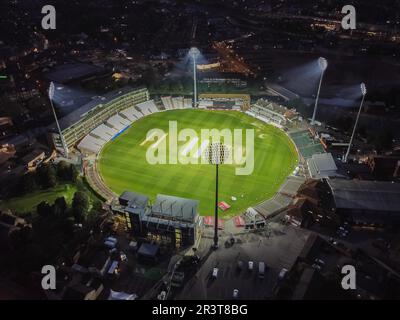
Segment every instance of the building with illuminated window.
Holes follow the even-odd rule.
[[[150,205],[148,196],[133,192],[126,191],[119,196],[119,205],[113,207],[114,212],[121,214],[125,217],[126,225],[127,230],[135,237],[143,240],[152,241],[157,243],[171,246],[177,249],[187,247],[193,245],[199,237],[202,224],[202,220],[198,213],[199,201],[195,200],[165,195],[159,194],[156,198],[154,203]]]

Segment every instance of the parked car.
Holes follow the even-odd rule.
[[[250,271],[254,270],[253,269],[254,264],[253,261],[249,261],[248,264],[248,270]]]
[[[325,266],[325,262],[323,260],[316,258],[314,261],[314,263],[319,264],[317,265]]]
[[[121,261],[127,261],[128,260],[126,255],[122,250],[120,253],[120,257]]]
[[[212,278],[216,279],[218,275],[218,268],[213,268],[212,274]]]
[[[285,268],[282,268],[278,276],[279,281],[280,280],[283,280],[286,276],[288,272],[289,271]]]
[[[322,267],[321,266],[317,264],[313,264],[312,267],[313,268],[319,271],[323,270],[322,269]]]
[[[263,262],[259,262],[259,269],[258,274],[259,278],[262,278],[260,279],[264,278],[265,272],[265,263]]]

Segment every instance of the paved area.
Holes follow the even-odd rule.
[[[212,243],[212,237],[204,237],[199,245],[198,252],[203,259],[203,263],[197,272],[185,285],[181,291],[176,294],[175,299],[232,299],[233,289],[239,289],[239,298],[246,299],[267,299],[271,297],[277,282],[279,273],[282,268],[290,269],[301,251],[310,233],[308,231],[278,224],[272,222],[266,231],[246,233],[238,236],[235,245],[225,245],[226,239],[220,237],[220,248],[214,251],[209,249]],[[258,275],[258,264],[261,260],[266,264],[266,271],[263,280]],[[217,279],[212,279],[211,274],[214,267],[219,268]],[[242,270],[238,270],[237,265],[239,259],[245,264]],[[248,261],[254,261],[254,267],[252,271],[248,270]]]

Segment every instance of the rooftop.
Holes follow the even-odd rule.
[[[135,90],[144,89],[144,87],[134,88],[127,86],[113,91],[101,96],[97,96],[93,97],[91,101],[85,104],[69,114],[59,120],[59,125],[60,123],[61,130],[64,130],[77,122],[91,111],[108,103],[113,100],[117,98],[125,95]],[[55,130],[55,123],[52,123],[49,128]]]
[[[307,159],[308,168],[311,176],[316,179],[330,177],[341,176],[337,173],[338,169],[333,158],[332,154],[328,153],[324,153],[320,154],[314,154],[311,158]]]
[[[165,195],[159,194],[156,199],[154,205],[152,206],[151,213],[153,215],[157,215],[167,219],[175,219],[188,222],[193,223],[198,212],[199,201],[195,200]]]
[[[132,208],[142,208],[140,209],[146,208],[146,207],[148,203],[149,197],[145,195],[139,193],[127,191],[124,191],[120,196],[119,198],[128,202],[128,206]]]
[[[78,63],[67,64],[61,65],[54,67],[51,71],[46,74],[46,78],[52,81],[59,83],[66,83],[71,81],[85,78],[90,77],[94,75],[100,74],[106,71],[101,67],[90,64]]]
[[[332,194],[335,202],[336,208],[349,209],[370,210],[380,212],[384,211],[387,212],[400,212],[400,184],[390,182],[355,180],[333,179],[326,180],[332,190]]]

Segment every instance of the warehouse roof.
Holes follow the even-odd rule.
[[[336,208],[348,209],[371,210],[379,212],[400,212],[400,185],[399,183],[356,180],[332,179],[327,180],[327,181],[332,191],[332,194],[335,202]]]

